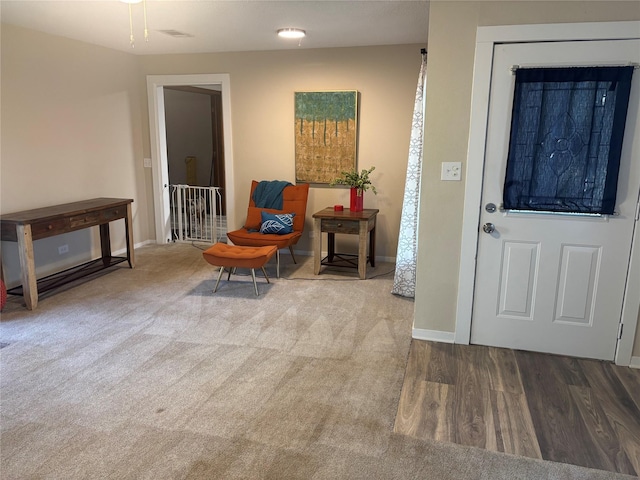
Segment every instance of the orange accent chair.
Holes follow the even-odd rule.
[[[232,241],[234,245],[259,247],[273,245],[277,247],[277,275],[279,279],[279,250],[288,247],[294,263],[297,263],[293,251],[293,247],[302,236],[304,227],[309,187],[309,184],[289,185],[283,189],[283,206],[282,210],[261,208],[256,207],[253,198],[253,193],[260,182],[253,180],[251,186],[247,216],[244,227],[227,233],[227,237]],[[295,213],[293,220],[293,232],[288,234],[264,234],[259,232],[262,219],[261,211],[274,214]]]

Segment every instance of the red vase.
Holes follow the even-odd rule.
[[[350,190],[350,211],[357,212],[363,211],[363,204],[364,192],[362,189],[358,189],[353,186]]]

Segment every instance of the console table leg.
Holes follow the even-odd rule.
[[[369,241],[369,257],[370,263],[372,267],[375,267],[375,240],[376,230],[375,225],[374,227],[369,233],[370,240]]]
[[[19,257],[21,266],[21,270],[23,294],[27,310],[32,310],[36,308],[38,303],[38,297],[37,282],[35,270],[33,244],[32,238],[31,225],[16,225],[17,240]]]
[[[110,262],[111,253],[110,234],[110,228],[108,223],[99,225],[100,234],[101,248],[101,252],[103,263],[106,267]]]
[[[321,219],[314,218],[314,238],[313,242],[314,256],[314,274],[317,275],[320,273],[321,255],[322,235],[321,228]]]
[[[366,279],[367,248],[367,222],[360,221],[359,224],[359,230],[358,253],[358,271],[360,279]]]
[[[127,206],[127,213],[125,219],[125,231],[126,239],[127,257],[130,268],[134,268],[135,263],[134,254],[134,243],[132,231],[133,226],[132,219],[132,207],[130,203]]]
[[[330,263],[334,261],[335,251],[335,233],[329,232],[328,231],[327,236],[328,241],[327,258],[328,262]]]

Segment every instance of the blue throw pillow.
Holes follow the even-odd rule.
[[[267,234],[280,234],[278,235],[288,234],[293,232],[293,218],[296,213],[278,214],[272,214],[263,211],[261,214],[262,222],[260,228],[260,233]]]

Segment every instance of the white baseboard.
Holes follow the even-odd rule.
[[[145,241],[137,243],[134,244],[134,249],[139,248],[146,245],[150,244],[154,244],[158,243],[154,240],[145,240]],[[124,249],[123,248],[122,253],[126,252],[126,249]]]
[[[438,331],[425,329],[413,328],[412,333],[412,338],[420,340],[434,341],[444,343],[454,343],[454,339],[455,335],[454,332]]]
[[[629,367],[631,368],[640,369],[640,356],[632,356],[630,362]]]
[[[154,244],[158,243],[154,240],[144,240],[146,241],[135,243],[134,244],[134,250],[143,246],[150,244]],[[119,249],[113,252],[112,251],[112,255],[117,256],[121,256],[125,254],[126,254],[126,246],[125,248]]]

